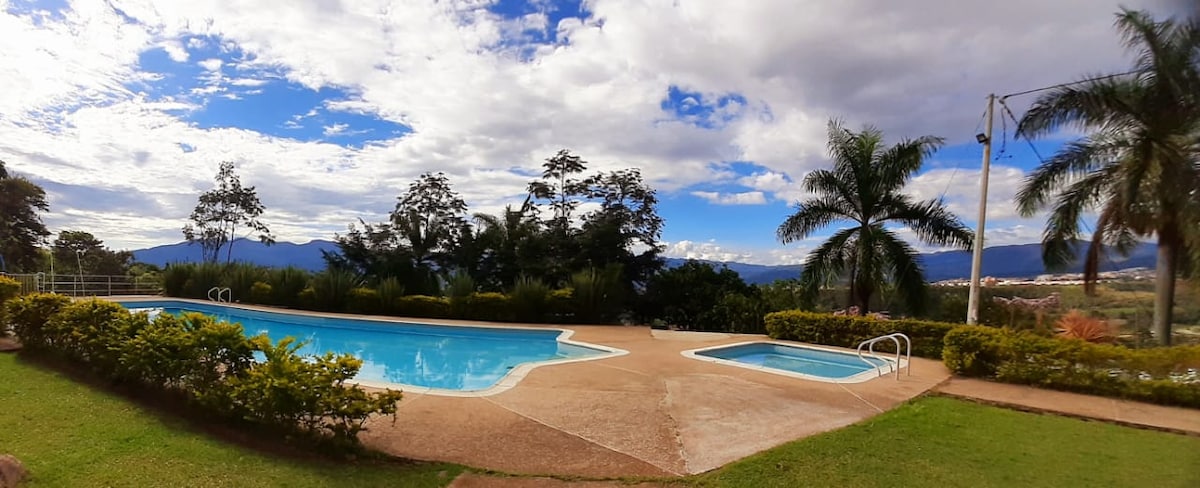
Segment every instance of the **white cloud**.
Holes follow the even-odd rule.
[[[964,219],[974,222],[978,213],[981,190],[980,177],[983,171],[978,168],[943,168],[929,171],[912,179],[904,190],[918,199],[942,199],[950,211]],[[1025,179],[1025,172],[1016,167],[997,165],[991,165],[989,173],[987,208],[987,219],[1020,219],[1015,203],[1015,197]]]
[[[692,191],[691,195],[707,200],[710,203],[720,205],[761,205],[767,203],[764,194],[760,191],[756,191],[736,193],[723,193],[704,191]]]
[[[689,191],[695,184],[732,179],[722,161],[752,161],[765,171],[742,181],[751,199],[795,200],[802,195],[795,182],[811,169],[825,165],[824,126],[829,116],[844,116],[853,127],[871,121],[895,137],[933,133],[968,142],[987,91],[1014,91],[1126,66],[1110,23],[1118,2],[1017,0],[1001,4],[915,0],[896,5],[860,0],[726,2],[719,0],[648,3],[636,0],[591,0],[586,5],[596,16],[552,24],[540,13],[506,21],[488,12],[479,0],[327,2],[323,1],[115,0],[110,3],[77,1],[59,19],[0,12],[0,155],[15,169],[52,183],[121,191],[156,188],[145,222],[82,217],[90,202],[51,201],[64,226],[76,218],[110,241],[173,240],[198,190],[206,187],[219,160],[236,159],[247,183],[257,184],[269,208],[297,237],[326,237],[358,216],[377,221],[411,179],[425,170],[445,170],[474,207],[495,208],[521,194],[529,172],[559,148],[569,147],[590,161],[592,169],[640,167],[650,183],[664,192]],[[140,93],[155,77],[137,70],[140,53],[162,48],[175,60],[184,59],[179,46],[195,49],[210,44],[199,37],[216,39],[225,53],[245,52],[245,59],[229,59],[230,69],[276,69],[284,79],[315,89],[335,87],[352,94],[347,100],[327,101],[325,109],[377,115],[412,128],[411,134],[358,149],[272,137],[242,129],[200,129],[180,118],[186,115]],[[710,130],[672,119],[659,105],[671,85],[700,94],[699,102],[737,93],[747,101],[727,108],[729,123]],[[227,93],[225,86],[254,86],[219,74],[226,62],[208,59],[196,62],[210,72],[193,91],[199,97]],[[1011,218],[1012,175],[999,170],[993,179],[996,219]],[[509,37],[536,30],[556,31],[564,42],[530,48]],[[978,178],[961,169],[946,199],[971,214],[970,192],[957,183]],[[916,183],[915,194],[940,194],[948,176],[939,172]],[[1129,7],[1156,6],[1162,0],[1129,0]],[[180,142],[197,148],[181,155]],[[168,102],[194,106],[191,99]]]

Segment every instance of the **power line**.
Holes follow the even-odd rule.
[[[1019,122],[1012,111],[1003,98],[1000,98],[999,102],[1005,115],[1014,122],[1014,128],[1019,127]],[[1034,154],[1042,164],[1045,164],[1045,160],[1031,140],[1028,138],[1023,138],[1027,143]],[[1014,139],[1020,138],[1019,132],[1014,132]],[[1005,120],[1003,116],[1001,120]]]
[[[1095,77],[1077,81],[1058,84],[1004,95],[998,98],[1002,101],[1008,98],[1025,95],[1042,91],[1059,88],[1096,81],[1137,74],[1141,70],[1135,70],[1122,73],[1113,74]]]

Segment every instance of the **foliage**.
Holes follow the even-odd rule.
[[[317,310],[328,311],[339,311],[345,308],[350,291],[360,285],[361,281],[352,271],[331,268],[313,276],[311,283],[314,300],[313,304]]]
[[[765,333],[764,317],[768,312],[766,303],[753,294],[748,295],[729,293],[720,298],[714,305],[711,313],[713,318],[712,323],[720,325],[722,331],[736,333],[744,333],[761,334]]]
[[[53,346],[55,337],[49,334],[47,325],[51,318],[61,309],[70,303],[70,299],[64,296],[46,293],[37,293],[14,298],[5,303],[7,317],[13,331],[20,339],[24,348],[30,350],[47,349]]]
[[[273,288],[270,284],[260,281],[256,281],[251,287],[247,302],[250,303],[262,303],[266,304],[274,302],[273,297],[274,293]]]
[[[520,277],[509,295],[509,301],[515,320],[523,322],[530,322],[534,323],[544,321],[549,308],[547,303],[551,288],[539,279],[528,277]]]
[[[235,301],[243,301],[248,298],[254,283],[267,279],[267,273],[263,267],[249,263],[235,262],[226,264],[221,270],[220,286],[230,288],[230,293]]]
[[[849,280],[850,302],[866,315],[873,297],[883,284],[892,283],[904,298],[909,310],[918,314],[925,306],[926,284],[916,250],[887,226],[899,224],[911,229],[921,241],[938,246],[971,247],[972,233],[938,200],[916,201],[903,192],[904,185],[944,141],[940,138],[929,136],[904,140],[890,147],[883,146],[883,132],[869,126],[857,133],[847,130],[837,121],[830,121],[828,128],[828,147],[835,167],[811,172],[804,178],[803,188],[816,196],[800,203],[796,212],[785,220],[777,230],[778,239],[785,244],[802,240],[835,222],[848,221],[853,225],[837,231],[807,257],[800,279],[804,296],[810,301],[816,298],[820,289],[844,278]]]
[[[375,289],[364,287],[354,287],[347,294],[347,311],[360,314],[377,314],[382,312],[383,306],[380,295]]]
[[[838,316],[793,310],[769,313],[764,319],[766,331],[772,338],[851,348],[857,347],[862,341],[883,335],[900,332],[908,336],[912,342],[912,355],[937,359],[942,357],[943,337],[951,330],[955,328],[957,324],[906,319],[885,321],[870,317]],[[878,345],[877,350],[892,351],[893,345],[884,341]]]
[[[271,297],[269,301],[263,303],[293,307],[297,306],[299,294],[307,285],[311,277],[309,272],[293,266],[288,266],[281,268],[273,268],[266,271],[267,282],[271,287]]]
[[[401,316],[410,317],[433,318],[447,318],[451,317],[451,313],[449,300],[443,297],[439,297],[420,295],[409,295],[398,298],[396,302],[396,312]]]
[[[669,324],[692,330],[713,331],[731,331],[735,325],[726,321],[737,319],[728,315],[728,308],[720,312],[715,306],[728,296],[735,295],[758,301],[757,289],[745,283],[737,273],[725,267],[718,271],[710,264],[694,260],[689,260],[680,266],[662,271],[651,278],[643,295],[643,315],[647,320],[660,319]]]
[[[35,271],[39,257],[39,247],[50,234],[43,223],[39,214],[49,210],[43,189],[23,176],[9,174],[5,161],[0,161],[0,272]]]
[[[404,288],[395,277],[390,277],[380,281],[376,291],[378,292],[383,313],[394,313],[397,306],[397,300],[404,295]]]
[[[961,326],[946,334],[944,357],[946,366],[958,374],[990,378],[1005,382],[1033,385],[1048,388],[1165,404],[1200,408],[1200,382],[1195,378],[1188,379],[1188,370],[1200,368],[1200,346],[1178,346],[1166,348],[1131,349],[1120,346],[1089,343],[1081,340],[1044,337],[1030,333],[976,326]]]
[[[173,263],[167,265],[159,275],[160,281],[165,296],[182,297],[186,297],[187,284],[195,270],[196,265],[192,263]]]
[[[19,294],[21,290],[21,285],[19,281],[4,276],[0,276],[0,338],[5,337],[8,333],[9,324],[7,318],[5,303]]]
[[[379,393],[369,393],[359,387],[350,387],[346,384],[360,369],[363,361],[348,355],[335,355],[331,353],[311,358],[303,357],[296,352],[303,345],[288,337],[273,345],[266,337],[260,336],[251,340],[255,350],[262,352],[266,359],[262,364],[249,369],[243,374],[230,376],[228,381],[229,397],[235,411],[243,412],[244,417],[261,423],[275,425],[297,425],[307,432],[323,432],[338,440],[353,441],[364,428],[365,421],[373,414],[395,415],[396,404],[402,397],[401,392],[389,390]]]
[[[104,246],[102,241],[94,237],[91,233],[80,231],[63,230],[53,242],[51,249],[56,271],[66,274],[121,275],[127,274],[133,261],[133,254],[128,251],[113,251]]]
[[[265,208],[259,199],[254,186],[243,187],[238,176],[234,171],[234,162],[221,162],[215,181],[218,186],[199,195],[199,201],[189,218],[190,222],[183,227],[184,238],[190,243],[200,244],[205,262],[215,263],[219,259],[220,250],[227,245],[226,262],[231,262],[233,245],[238,236],[238,226],[249,228],[252,234],[256,234],[261,242],[268,245],[273,244],[274,239],[266,225],[259,220]]]
[[[581,323],[603,323],[612,321],[620,311],[619,304],[623,303],[622,274],[622,266],[618,264],[611,264],[603,269],[589,268],[577,272],[571,275],[570,283],[571,297],[571,309],[574,313],[574,320]]]
[[[465,297],[461,311],[455,312],[454,316],[471,320],[494,321],[512,321],[514,317],[510,297],[504,294],[496,292],[478,292]]]
[[[1142,239],[1157,237],[1158,252],[1154,329],[1162,345],[1171,343],[1172,309],[1176,274],[1190,266],[1188,248],[1200,247],[1200,165],[1200,146],[1195,143],[1200,134],[1200,18],[1156,21],[1148,13],[1123,10],[1115,22],[1127,48],[1136,55],[1132,74],[1107,76],[1052,89],[1040,96],[1019,123],[1017,134],[1031,139],[1060,133],[1065,129],[1088,134],[1063,146],[1056,154],[1029,174],[1016,199],[1021,214],[1031,216],[1048,206],[1052,207],[1043,237],[1043,258],[1048,268],[1062,268],[1074,261],[1078,244],[1085,238],[1081,230],[1082,216],[1092,212],[1099,214],[1095,225],[1089,227],[1090,236],[1085,261],[1085,281],[1090,288],[1097,278],[1101,256],[1107,247],[1127,255]]]
[[[179,393],[212,412],[290,430],[298,430],[345,445],[355,443],[366,419],[373,414],[394,414],[401,393],[388,391],[373,394],[345,383],[357,373],[362,362],[348,355],[307,357],[296,354],[299,346],[289,337],[273,345],[265,335],[247,339],[240,325],[217,321],[203,314],[188,313],[178,317],[162,313],[151,322],[144,314],[132,314],[115,303],[97,300],[73,302],[54,295],[32,295],[13,300],[6,306],[17,320],[18,330],[30,351],[57,356],[86,366],[96,374],[117,380],[138,383],[142,388]],[[254,353],[264,354],[265,361],[254,362]]]
[[[1089,342],[1111,342],[1115,339],[1112,327],[1102,319],[1090,316],[1078,310],[1072,309],[1055,323],[1055,328],[1059,336],[1066,338],[1080,339]]]

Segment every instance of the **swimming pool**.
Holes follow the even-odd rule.
[[[888,362],[877,358],[866,358],[870,365],[856,354],[829,349],[770,342],[745,342],[741,343],[684,351],[683,355],[691,358],[823,382],[853,383],[866,381],[880,376],[882,371],[890,370]]]
[[[164,313],[199,312],[227,321],[240,323],[248,336],[266,334],[273,342],[289,336],[309,342],[298,352],[302,354],[349,353],[362,360],[363,364],[354,381],[367,386],[398,387],[408,391],[419,389],[438,394],[469,395],[493,394],[513,386],[533,367],[609,357],[626,353],[617,349],[565,340],[572,332],[562,329],[422,324],[298,313],[255,310],[228,305],[180,300],[118,301],[131,311],[161,309]]]

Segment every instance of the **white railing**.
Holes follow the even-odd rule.
[[[229,303],[232,299],[231,289],[227,287],[218,287],[214,286],[208,290],[207,296],[210,301],[222,303]]]
[[[859,359],[876,368],[880,376],[884,375],[881,366],[870,360],[868,356],[887,365],[890,372],[894,371],[899,380],[901,366],[907,366],[907,375],[911,375],[911,339],[903,333],[894,333],[873,338],[862,342],[858,345],[857,352]],[[894,359],[886,356],[881,356],[874,351],[874,345],[885,340],[891,340],[896,345],[896,355]],[[904,356],[905,362],[901,364],[901,338],[904,344]],[[864,347],[868,348],[864,356]]]
[[[19,294],[40,293],[54,293],[75,297],[129,295],[158,295],[163,291],[157,277],[140,278],[121,275],[104,275],[52,274],[39,272],[26,274],[0,273],[0,275],[16,280],[22,285]]]

